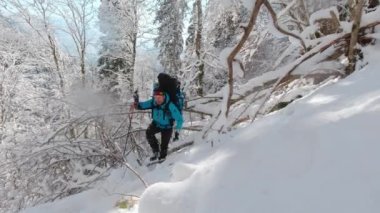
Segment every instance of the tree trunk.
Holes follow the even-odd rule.
[[[201,97],[203,96],[203,84],[204,70],[204,66],[203,59],[201,55],[202,47],[201,43],[202,39],[202,27],[203,29],[202,18],[203,14],[202,11],[202,7],[201,0],[196,0],[197,16],[197,22],[196,26],[197,26],[196,30],[195,41],[195,50],[197,57],[198,74],[197,77],[197,95]]]
[[[133,10],[134,14],[133,19],[134,17],[134,30],[135,30],[133,34],[132,43],[133,43],[131,67],[130,80],[130,87],[129,85],[130,90],[130,94],[132,94],[134,90],[134,78],[136,55],[137,36],[138,27],[137,8],[138,4],[136,0],[134,0]]]
[[[85,67],[84,54],[85,54],[83,50],[81,53],[82,55],[80,57],[80,68],[81,74],[82,86],[85,86]]]
[[[352,16],[353,23],[351,37],[348,52],[348,59],[349,63],[346,69],[346,75],[348,75],[352,73],[355,69],[356,63],[355,52],[358,39],[360,26],[362,14],[362,12],[364,4],[364,0],[358,0],[357,4],[354,7],[354,9],[351,14],[355,16]]]

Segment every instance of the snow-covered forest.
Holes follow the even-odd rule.
[[[378,129],[380,118],[380,43],[380,0],[0,0],[0,212],[70,212],[189,213],[316,212],[380,213],[380,147]],[[151,98],[154,84],[160,72],[168,73],[179,80],[186,98],[183,112],[184,126],[180,133],[180,140],[169,144],[169,154],[165,162],[149,167],[145,166],[151,152],[145,133],[152,119],[150,110],[138,110],[133,107],[133,95],[137,91],[142,101]]]

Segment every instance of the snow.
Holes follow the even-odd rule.
[[[241,55],[237,54],[235,57],[235,62],[234,60],[232,64],[233,68],[233,73],[234,77],[244,78],[244,70],[241,69],[240,63],[242,60]],[[233,51],[234,47],[226,47],[221,51],[219,55],[219,59],[221,63],[222,66],[226,68],[224,69],[228,69],[228,60],[227,60],[232,51]]]
[[[240,61],[242,63],[240,59],[236,59],[239,61],[234,61],[233,64],[233,70],[234,78],[238,77],[239,78],[243,78],[244,76],[244,70],[241,68],[243,68],[242,66],[244,65],[240,65]]]
[[[378,40],[379,38],[380,40],[380,33],[376,33],[372,34],[370,34],[367,36]]]
[[[234,60],[232,64],[233,68],[233,75],[234,77],[243,78],[244,76],[244,71],[240,65],[241,61],[242,63],[242,58],[240,54],[237,54],[235,57],[235,62]],[[228,60],[227,60],[232,51],[233,51],[234,47],[226,47],[221,51],[219,55],[219,59],[221,63],[222,66],[226,68],[224,69],[228,69]]]
[[[228,64],[228,60],[227,60],[230,54],[233,50],[235,48],[231,47],[227,47],[225,48],[221,51],[219,55],[219,59],[221,63],[222,66],[226,67],[227,70]]]
[[[376,71],[380,63],[374,64],[378,54],[371,59],[371,65],[332,86],[326,87],[280,112],[266,118],[254,125],[222,137],[222,146],[208,157],[197,164],[197,169],[186,179],[181,182],[169,182],[156,184],[145,191],[140,201],[139,213],[164,212],[169,213],[182,212],[186,213],[195,212],[199,213],[214,212],[226,213],[235,212],[378,212],[380,208],[380,169],[377,165],[380,163],[377,124],[380,117],[380,91],[377,80],[380,74]],[[371,52],[379,52],[378,46],[371,48]]]
[[[380,118],[380,89],[379,85],[380,45],[363,48],[367,66],[344,79],[333,84],[329,84],[302,98],[295,101],[283,110],[272,113],[251,125],[216,137],[214,145],[200,141],[191,149],[168,156],[167,160],[153,169],[137,168],[150,185],[147,189],[129,172],[118,169],[102,184],[91,190],[51,203],[26,209],[24,213],[41,212],[79,212],[83,213],[112,212],[145,213],[205,213],[216,212],[221,213],[242,212],[318,213],[322,212],[331,213],[341,212],[348,213],[380,213],[380,149],[378,125]],[[130,210],[116,209],[115,204],[122,194],[133,194],[141,196],[139,205]],[[269,75],[255,81],[260,82]]]
[[[367,25],[371,23],[373,23],[379,20],[380,14],[380,10],[378,9],[374,11],[366,14],[363,14],[361,22],[361,26],[363,26]]]
[[[178,163],[174,165],[172,172],[172,176],[171,180],[174,182],[176,181],[180,181],[184,180],[190,176],[197,170],[197,166],[192,164],[180,163]]]
[[[275,27],[274,22],[271,16],[268,16],[269,20],[266,26],[268,28],[268,32],[272,34],[274,36],[278,38],[283,38],[288,36],[282,33]],[[299,43],[300,42],[296,43],[299,44]]]

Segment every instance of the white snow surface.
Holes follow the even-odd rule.
[[[115,170],[106,181],[94,189],[54,202],[27,209],[25,213],[57,212],[68,213],[72,212],[91,213],[103,212],[156,213],[251,213],[255,212],[266,213],[335,213],[339,212],[350,213],[380,213],[380,134],[379,130],[380,112],[380,45],[364,48],[364,53],[369,64],[362,69],[342,80],[319,89],[312,94],[297,100],[281,111],[275,112],[248,126],[214,138],[214,147],[209,143],[198,141],[191,149],[170,155],[164,163],[158,165],[151,171],[145,168],[137,168],[146,181],[151,184],[147,189],[129,172],[125,176],[122,170]],[[127,210],[118,209],[113,205],[123,196],[119,194],[133,194],[141,196],[138,208]]]

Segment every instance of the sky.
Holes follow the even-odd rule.
[[[145,6],[140,9],[141,16],[139,20],[139,24],[141,28],[137,46],[139,52],[143,54],[145,52],[156,52],[157,50],[154,45],[154,39],[156,36],[155,28],[157,27],[157,24],[154,24],[154,20],[155,16],[151,12],[156,10],[155,6],[156,4],[155,0],[147,0],[144,2]],[[101,33],[98,28],[98,20],[97,11],[94,11],[95,13],[94,19],[93,19],[89,28],[88,34],[91,41],[90,45],[88,49],[88,55],[90,60],[93,61],[97,59],[98,53],[100,47],[99,40]],[[75,47],[70,36],[65,33],[61,31],[57,31],[57,35],[59,39],[61,44],[65,49],[68,53],[75,55]],[[191,1],[187,1],[189,9],[185,18],[185,21],[183,33],[183,39],[185,40],[188,35],[187,30],[189,23],[192,4],[192,0]],[[63,27],[64,25],[63,20],[56,19],[54,22],[58,25]],[[95,8],[98,8],[100,4],[100,1],[95,1]]]

